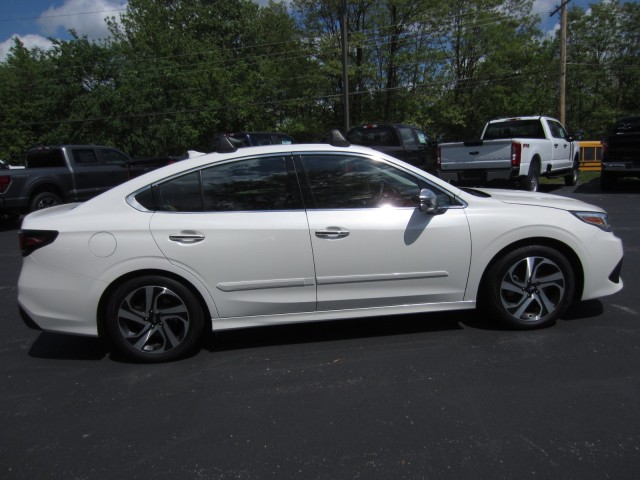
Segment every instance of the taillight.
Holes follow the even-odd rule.
[[[442,160],[441,155],[441,149],[442,148],[438,147],[436,149],[436,167],[437,169],[441,169]]]
[[[511,163],[512,167],[519,167],[521,163],[522,151],[522,147],[521,143],[517,142],[513,142],[511,148]]]
[[[19,230],[19,240],[23,258],[24,257],[28,256],[36,250],[54,242],[58,235],[58,231],[42,230]]]
[[[0,178],[0,193],[4,193],[11,182],[11,177],[7,175],[1,175]]]

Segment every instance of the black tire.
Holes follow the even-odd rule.
[[[506,326],[517,329],[533,329],[552,325],[564,312],[572,301],[575,288],[575,277],[567,258],[555,249],[544,246],[526,246],[508,252],[493,265],[487,273],[483,292],[487,297],[486,306],[490,314]]]
[[[30,205],[30,211],[34,211],[43,209],[62,204],[62,200],[57,194],[50,192],[40,192],[34,196],[31,200]]]
[[[171,361],[182,357],[194,351],[202,336],[204,321],[204,315],[200,304],[192,292],[182,284],[172,279],[160,276],[146,276],[128,280],[113,291],[108,300],[105,321],[108,334],[115,348],[129,358],[138,361],[148,363]]]
[[[574,186],[577,184],[579,175],[579,160],[577,156],[574,160],[572,167],[572,170],[570,174],[565,176],[564,178],[564,182],[566,186]]]
[[[537,192],[539,187],[539,168],[537,162],[532,162],[530,165],[528,174],[523,179],[521,185],[521,189],[527,191],[533,192]]]
[[[602,169],[600,177],[600,186],[602,191],[609,191],[613,190],[616,184],[617,180],[616,176],[610,172],[603,170]]]

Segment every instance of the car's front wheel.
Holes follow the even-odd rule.
[[[564,177],[564,182],[566,186],[574,186],[577,184],[579,175],[579,161],[578,157],[576,157],[573,162],[572,169],[570,174]]]
[[[575,277],[567,258],[555,249],[542,245],[522,247],[511,251],[502,256],[487,272],[485,290],[487,303],[490,313],[503,323],[512,328],[525,329],[539,328],[553,324],[569,305],[573,297],[575,286]]]
[[[182,284],[170,278],[159,276],[144,276],[126,281],[114,290],[108,299],[106,311],[106,328],[113,345],[126,356],[137,361],[148,362],[158,362],[174,360],[184,356],[194,350],[202,335],[204,322],[204,316],[201,306],[192,292]]]

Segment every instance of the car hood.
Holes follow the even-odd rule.
[[[588,211],[605,212],[602,208],[593,205],[576,199],[547,193],[496,189],[477,189],[490,195],[493,199],[510,204],[529,205],[560,209],[570,211]]]

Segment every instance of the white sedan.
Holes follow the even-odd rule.
[[[44,330],[94,336],[107,334],[116,348],[133,359],[149,362],[171,360],[195,351],[206,327],[217,330],[278,324],[484,307],[491,317],[515,328],[535,328],[552,324],[572,302],[613,294],[621,289],[622,242],[612,233],[606,214],[601,208],[568,198],[546,194],[504,190],[460,190],[406,163],[364,147],[350,146],[340,138],[331,145],[281,145],[247,148],[198,156],[140,176],[82,204],[65,204],[29,214],[23,221],[20,237],[24,261],[18,285],[20,307],[26,323]]]

